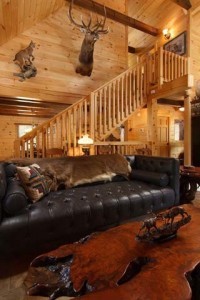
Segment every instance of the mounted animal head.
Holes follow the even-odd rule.
[[[98,17],[96,23],[97,24],[92,25],[92,19],[91,14],[87,25],[84,21],[81,15],[81,22],[80,24],[75,21],[72,16],[72,10],[73,0],[71,0],[69,8],[69,18],[71,22],[83,32],[85,33],[85,36],[83,42],[82,41],[81,51],[79,55],[79,62],[76,68],[76,73],[79,73],[84,76],[90,76],[92,72],[93,66],[93,58],[94,46],[95,42],[99,39],[99,35],[102,34],[107,34],[108,32],[108,28],[104,30],[106,19],[106,11],[104,6],[104,18],[102,18],[99,22]]]

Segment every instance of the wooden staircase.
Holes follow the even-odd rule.
[[[188,74],[188,58],[180,56],[170,52],[165,51],[161,48],[152,54],[145,57],[142,62],[130,68],[109,82],[102,86],[71,106],[15,141],[14,150],[15,148],[15,157],[31,157],[45,157],[47,149],[54,148],[60,148],[65,150],[71,155],[80,155],[80,146],[78,146],[78,139],[87,133],[94,141],[99,143],[105,139],[112,131],[118,127],[135,112],[146,104],[150,91],[154,88],[160,89],[164,83],[177,79]]]

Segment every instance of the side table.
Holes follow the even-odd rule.
[[[200,167],[194,167],[188,168],[182,167],[180,170],[180,204],[189,203],[193,200],[194,200],[197,189],[200,185]]]

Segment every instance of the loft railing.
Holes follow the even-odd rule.
[[[80,149],[77,142],[82,135],[87,134],[97,142],[103,141],[116,127],[121,125],[126,120],[130,117],[132,113],[141,108],[147,103],[148,94],[151,88],[156,86],[161,87],[165,82],[169,82],[182,76],[188,74],[188,58],[177,55],[166,51],[161,48],[158,51],[146,57],[144,61],[135,66],[130,68],[112,80],[68,108],[15,141],[14,147],[15,151],[15,157],[45,157],[47,149],[56,148],[62,149],[70,155],[80,155]]]

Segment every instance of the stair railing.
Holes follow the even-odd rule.
[[[79,145],[78,147],[78,140],[82,135],[87,134],[96,141],[102,141],[117,127],[130,117],[132,113],[146,104],[149,91],[151,88],[156,86],[161,87],[163,83],[176,79],[184,75],[188,74],[188,58],[168,52],[161,48],[153,54],[147,56],[145,60],[134,67],[130,68],[112,80],[82,99],[61,112],[51,119],[45,122],[15,141],[14,147],[15,151],[15,157],[46,157],[46,149],[57,148],[61,148],[70,155],[78,155],[82,153]]]

